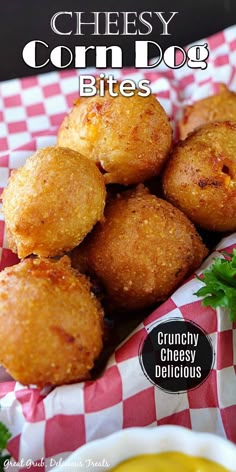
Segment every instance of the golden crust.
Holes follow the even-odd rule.
[[[104,287],[110,304],[114,309],[131,310],[140,309],[167,298],[189,273],[196,269],[206,255],[207,251],[194,227],[184,214],[168,203],[150,194],[147,189],[139,185],[135,190],[125,192],[108,203],[105,212],[105,220],[97,225],[93,231],[79,248],[74,250],[73,261],[82,261],[83,269],[87,266],[92,274],[97,276]]]
[[[180,139],[183,140],[187,137],[188,134],[198,127],[206,123],[214,121],[236,121],[236,93],[232,92],[222,83],[218,94],[214,95],[198,101],[193,104],[193,105],[185,107],[184,112],[183,119],[179,123],[179,131]]]
[[[49,384],[58,385],[88,378],[91,369],[102,348],[102,337],[103,313],[99,303],[90,291],[90,285],[86,278],[71,268],[69,258],[65,256],[58,262],[45,259],[27,259],[12,267],[6,269],[0,273],[0,318],[1,322],[0,341],[0,362],[14,378],[24,384],[34,384],[41,387]]]
[[[120,94],[113,99],[106,90],[105,96],[81,97],[75,103],[70,113],[64,120],[59,130],[57,143],[61,146],[69,147],[80,152],[93,161],[103,170],[106,183],[118,183],[126,185],[141,182],[155,175],[159,174],[162,167],[170,150],[172,139],[172,131],[166,113],[154,96],[143,97],[137,96],[137,90],[134,96],[127,98]],[[118,85],[113,89],[118,93]]]
[[[31,156],[23,167],[12,173],[7,186],[3,193],[3,209],[5,217],[9,247],[22,258],[32,254],[46,257],[55,256],[71,249],[80,243],[85,236],[102,217],[105,204],[105,186],[103,177],[94,164],[83,156],[70,149],[55,147],[48,147],[37,151],[32,157]]]
[[[163,187],[166,198],[174,205],[181,210],[195,223],[209,230],[216,231],[236,231],[236,123],[228,122],[220,122],[218,123],[210,123],[205,125],[191,133],[186,140],[176,145],[164,171],[163,178]]]

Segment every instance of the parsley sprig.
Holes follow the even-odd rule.
[[[11,456],[8,454],[6,452],[7,443],[11,436],[11,434],[7,428],[4,424],[0,422],[0,472],[3,472],[4,470],[4,464],[7,459],[10,459]]]
[[[215,258],[213,264],[203,272],[203,278],[197,277],[205,286],[200,289],[194,294],[199,297],[203,297],[202,304],[204,306],[210,306],[215,309],[217,307],[228,308],[230,321],[236,321],[236,249],[233,249],[232,255],[224,253],[225,258]]]

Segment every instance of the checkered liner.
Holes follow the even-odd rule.
[[[0,420],[7,424],[12,433],[9,449],[16,460],[29,459],[36,461],[45,458],[45,470],[50,468],[50,458],[64,458],[72,451],[86,442],[130,426],[146,426],[166,424],[178,424],[197,430],[214,432],[236,442],[236,379],[235,375],[236,357],[236,341],[236,326],[232,325],[224,313],[201,307],[201,302],[192,294],[199,288],[199,281],[192,277],[163,304],[148,317],[123,343],[111,357],[102,376],[94,381],[56,388],[47,394],[35,388],[24,387],[13,381],[0,383]],[[55,144],[57,127],[78,93],[77,71],[67,71],[62,73],[52,73],[26,79],[10,81],[0,84],[1,119],[5,121],[0,123],[0,189],[5,186],[11,169],[19,167],[38,148]],[[167,319],[173,316],[195,321],[211,336],[216,356],[213,370],[207,380],[197,389],[181,394],[169,394],[153,386],[144,375],[140,366],[138,356],[139,347],[153,322],[160,319]],[[182,105],[213,93],[219,82],[224,82],[232,89],[236,89],[236,26],[206,40],[211,51],[207,70],[194,71],[186,67],[177,70],[161,69],[146,71],[121,70],[113,74],[121,79],[127,77],[138,80],[144,76],[151,80],[152,89],[159,99],[174,123],[180,118]],[[18,261],[7,247],[3,220],[0,220],[1,269]],[[236,233],[222,241],[218,248],[230,251],[236,246]],[[5,152],[26,140],[26,144],[14,151]],[[204,269],[210,262],[212,256],[204,264]]]

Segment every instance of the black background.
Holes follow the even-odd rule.
[[[48,43],[51,49],[58,45],[64,45],[72,48],[76,45],[120,45],[125,50],[124,65],[134,65],[133,44],[135,40],[150,40],[158,42],[163,49],[172,44],[183,46],[193,41],[208,36],[229,26],[236,23],[236,0],[141,0],[129,0],[116,2],[109,0],[96,1],[62,0],[10,0],[6,1],[0,0],[1,9],[0,18],[0,81],[16,77],[20,77],[49,71],[55,69],[51,64],[41,69],[30,69],[22,60],[22,50],[26,43],[34,39],[39,39]],[[51,16],[58,11],[83,11],[88,13],[92,11],[159,11],[166,12],[175,11],[179,12],[170,24],[171,36],[160,36],[157,27],[152,34],[147,36],[92,36],[88,34],[82,37],[78,36],[59,36],[52,32],[50,25]],[[94,65],[92,55],[88,64],[89,67]],[[73,22],[68,16],[68,21]]]

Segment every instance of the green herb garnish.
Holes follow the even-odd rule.
[[[215,258],[213,264],[203,272],[203,278],[197,277],[205,286],[199,289],[194,295],[200,297],[204,297],[202,301],[202,306],[210,306],[215,309],[217,307],[227,308],[229,312],[229,318],[231,322],[236,321],[236,249],[233,249],[232,254],[225,254],[226,258]]]
[[[0,422],[0,472],[3,472],[4,470],[4,464],[6,460],[10,459],[11,456],[8,454],[6,454],[6,451],[7,443],[11,436],[11,434],[7,428],[4,424]]]

